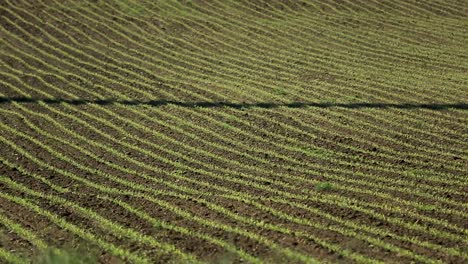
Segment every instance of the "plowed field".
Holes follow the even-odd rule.
[[[43,252],[53,249],[60,256],[73,249],[107,263],[468,263],[468,0],[454,0],[326,0],[322,1],[268,0],[158,0],[0,0],[0,263],[35,263]]]

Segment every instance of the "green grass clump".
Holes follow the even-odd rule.
[[[333,189],[333,184],[332,184],[328,182],[322,182],[324,183],[320,183],[315,186],[315,189],[318,191],[327,191]]]
[[[139,5],[134,2],[127,0],[118,0],[117,3],[120,10],[129,15],[134,16],[141,16],[145,14],[145,7],[141,5]]]
[[[63,250],[65,249],[57,249],[51,248],[53,249],[47,249],[42,252],[40,252],[37,258],[37,261],[32,263],[43,264],[93,264],[98,262],[92,255],[76,250],[72,249]]]
[[[437,208],[437,206],[433,205],[427,205],[421,204],[419,207],[420,210],[425,211],[435,211]]]
[[[333,156],[333,153],[327,150],[309,147],[310,148],[301,148],[300,150],[310,157],[324,159],[329,158]]]

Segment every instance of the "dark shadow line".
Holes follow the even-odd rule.
[[[132,100],[102,99],[89,100],[87,99],[46,99],[22,97],[0,97],[0,104],[15,103],[35,103],[56,104],[64,103],[74,105],[84,105],[88,104],[107,105],[117,104],[130,105],[147,105],[157,107],[167,105],[173,105],[191,108],[199,107],[204,108],[217,108],[221,107],[240,108],[276,108],[280,107],[299,108],[309,107],[326,108],[338,107],[345,108],[385,108],[408,109],[429,109],[433,110],[452,109],[459,109],[468,110],[468,103],[440,104],[427,104],[423,103],[419,104],[411,103],[403,103],[399,104],[391,103],[336,103],[326,102],[322,103],[306,102],[276,103],[261,102],[257,103],[242,103],[220,102],[185,102],[166,100],[152,100],[148,101]]]

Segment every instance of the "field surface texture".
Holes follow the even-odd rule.
[[[468,263],[468,0],[325,0],[321,1],[291,0],[92,0],[0,0],[0,263],[35,263],[41,253],[53,249],[59,255],[74,249],[103,263]]]

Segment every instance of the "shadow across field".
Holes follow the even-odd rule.
[[[408,109],[429,109],[433,110],[452,109],[459,109],[468,110],[468,103],[441,104],[409,103],[403,103],[399,104],[393,103],[338,103],[325,102],[321,103],[313,102],[301,102],[279,103],[260,102],[256,103],[242,103],[220,102],[185,102],[166,100],[153,100],[145,101],[135,100],[99,99],[92,100],[86,99],[45,99],[22,97],[0,97],[0,104],[13,103],[11,102],[22,103],[35,103],[56,104],[66,103],[73,105],[84,105],[88,104],[107,105],[117,104],[130,105],[147,105],[157,107],[167,105],[174,105],[191,108],[199,107],[204,108],[218,108],[222,107],[241,108],[276,108],[280,107],[299,108],[307,107],[328,108],[336,107],[357,109],[355,108],[385,108]]]

